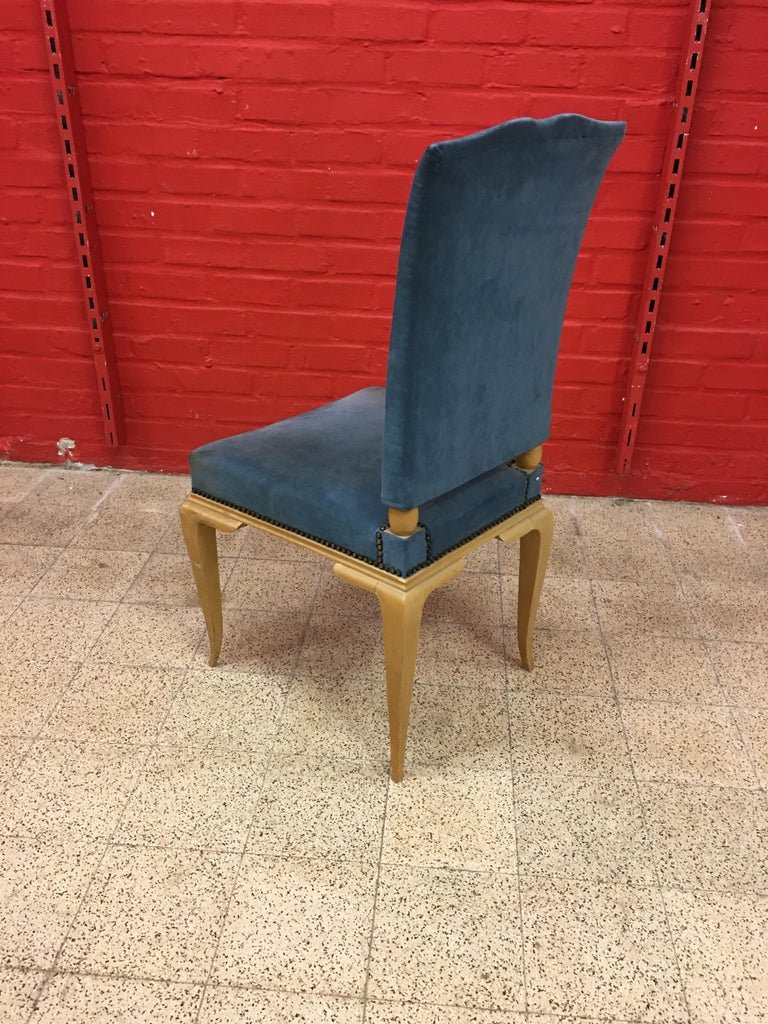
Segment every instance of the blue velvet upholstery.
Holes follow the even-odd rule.
[[[529,475],[506,464],[516,455],[544,441],[548,433],[554,368],[566,299],[581,236],[602,174],[625,129],[622,123],[598,122],[574,114],[541,121],[515,120],[475,135],[428,147],[416,170],[403,233],[391,340],[387,390],[371,387],[301,416],[200,447],[190,457],[193,490],[405,576],[540,496],[542,467]],[[419,530],[407,539],[386,530],[387,506],[405,509],[419,505]]]
[[[404,509],[420,505],[543,442],[549,434],[554,370],[567,296],[583,231],[607,163],[624,135],[625,123],[597,121],[568,113],[544,120],[519,119],[468,137],[429,146],[419,163],[413,181],[402,240],[390,345],[382,497],[387,506]]]
[[[257,430],[216,441],[197,449],[190,456],[193,490],[349,552],[369,562],[384,565],[403,576],[540,495],[540,477],[504,465],[424,505],[419,512],[423,527],[411,538],[400,538],[386,531],[387,508],[380,499],[381,459],[384,425],[385,389],[368,388],[305,414]]]

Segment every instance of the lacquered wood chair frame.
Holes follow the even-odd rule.
[[[218,565],[216,530],[229,534],[247,525],[331,559],[335,573],[343,580],[372,593],[378,600],[382,617],[390,742],[390,776],[396,783],[403,779],[405,751],[422,613],[428,596],[436,589],[454,579],[463,569],[468,555],[486,543],[498,539],[507,543],[521,541],[518,594],[517,637],[521,663],[528,671],[533,668],[533,633],[553,535],[553,515],[540,498],[409,576],[403,578],[346,553],[213,500],[192,493],[180,509],[183,533],[192,565],[199,600],[205,619],[209,645],[209,665],[216,666],[221,651],[223,635],[222,599]],[[389,528],[402,537],[415,529],[418,522],[418,509],[406,511],[390,510]],[[541,447],[517,457],[516,466],[528,472],[540,465]]]

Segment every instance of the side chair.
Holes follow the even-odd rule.
[[[383,623],[392,780],[401,781],[422,611],[429,594],[461,573],[467,555],[490,540],[521,541],[517,633],[522,666],[533,668],[532,638],[553,533],[553,516],[541,500],[542,446],[549,433],[554,372],[567,297],[583,232],[607,163],[624,136],[625,124],[566,114],[542,120],[515,119],[476,134],[428,146],[416,168],[405,219],[398,268],[386,387],[370,387],[302,415],[204,445],[190,455],[192,492],[179,511],[208,635],[211,666],[217,664],[222,642],[222,610],[216,535],[249,525],[329,558],[338,577],[376,595]]]

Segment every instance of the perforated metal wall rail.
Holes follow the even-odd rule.
[[[690,18],[686,33],[673,117],[665,157],[658,202],[653,222],[649,256],[640,304],[633,356],[623,410],[616,464],[617,473],[625,474],[630,471],[637,434],[641,407],[650,359],[681,184],[711,5],[714,0],[692,0]]]
[[[41,0],[43,32],[53,90],[55,113],[62,146],[67,194],[71,210],[78,264],[84,296],[91,349],[96,370],[98,394],[103,420],[105,438],[107,445],[115,447],[125,442],[124,423],[113,341],[87,155],[84,138],[66,5],[65,0]]]

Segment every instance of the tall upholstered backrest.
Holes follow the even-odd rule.
[[[567,297],[584,228],[604,171],[626,128],[623,122],[602,122],[571,113],[543,120],[518,119],[474,135],[428,146],[415,172],[402,236],[389,356],[381,498],[387,506],[404,509],[420,505],[496,467],[544,441],[549,433],[554,370]]]

